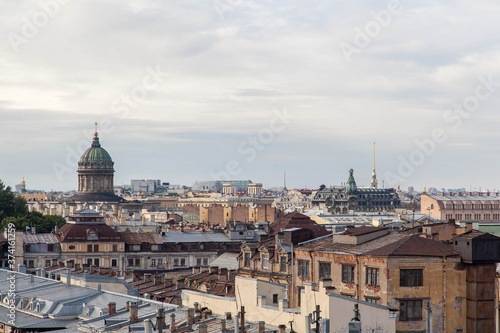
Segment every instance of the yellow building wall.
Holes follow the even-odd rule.
[[[398,331],[425,330],[426,314],[424,307],[428,301],[432,311],[432,324],[434,332],[455,332],[455,329],[462,328],[465,332],[466,318],[466,269],[459,264],[460,259],[446,259],[445,263],[441,258],[435,258],[410,259],[392,259],[388,265],[388,292],[391,298],[388,302],[389,307],[399,309],[399,299],[406,298],[422,299],[423,306],[422,311],[422,321],[398,321],[397,327]],[[423,268],[423,286],[419,287],[400,287],[400,269],[418,269]]]

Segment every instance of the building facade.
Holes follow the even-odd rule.
[[[374,187],[370,188],[358,188],[353,175],[354,171],[350,168],[348,180],[345,187],[333,187],[320,189],[315,195],[312,201],[313,206],[321,208],[328,208],[331,213],[340,214],[345,214],[351,211],[362,212],[370,212],[393,211],[400,206],[400,200],[398,195],[394,189],[379,189]]]
[[[426,193],[422,193],[421,198],[421,213],[429,215],[441,220],[447,220],[454,219],[459,222],[464,221],[489,222],[500,222],[500,196],[496,193],[469,193],[464,193],[450,194],[446,195],[442,194],[436,195]]]

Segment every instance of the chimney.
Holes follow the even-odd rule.
[[[225,319],[227,320],[231,320],[231,312],[225,312]]]
[[[144,332],[147,333],[153,333],[153,325],[152,323],[149,319],[145,319],[143,323],[144,323]]]
[[[194,309],[195,313],[199,313],[200,312],[199,308],[199,304],[198,302],[194,302],[193,305],[194,305]]]
[[[198,327],[198,333],[207,333],[207,325],[205,324],[199,324]]]
[[[162,276],[160,275],[155,275],[154,278],[154,285],[158,285],[162,283]]]
[[[138,306],[137,302],[130,301],[129,304],[129,318],[131,323],[138,321]]]
[[[278,326],[279,330],[279,333],[286,333],[286,325],[281,324],[281,325]]]
[[[128,301],[127,300],[126,305],[125,309],[126,307],[126,311],[129,311],[130,307],[130,301]]]
[[[218,267],[216,266],[211,266],[210,269],[210,274],[214,274],[218,273]]]
[[[75,270],[79,270],[80,268],[80,264],[78,263],[74,265]]]
[[[108,303],[108,315],[112,315],[112,314],[116,313],[116,304],[115,302],[112,302]]]
[[[146,282],[150,282],[152,281],[151,276],[152,278],[152,274],[148,273],[146,274],[144,274],[144,281]]]
[[[228,277],[228,272],[227,268],[221,268],[219,271],[219,280],[222,281],[227,281]]]
[[[175,317],[175,313],[171,313],[170,318],[170,332],[174,332],[176,330]]]
[[[258,333],[265,333],[265,322],[263,321],[259,321],[258,324]]]
[[[171,278],[167,278],[165,275],[164,283],[164,287],[168,287],[172,285],[173,283],[173,279]]]
[[[195,266],[195,267],[192,268],[192,273],[195,274],[199,273],[200,271],[200,267]]]
[[[41,270],[41,277],[45,277],[44,278],[46,277],[45,267],[42,267]]]
[[[67,271],[66,279],[66,283],[69,287],[71,284],[71,277],[72,279],[71,269],[68,268]]]
[[[278,232],[275,236],[276,245],[277,244],[281,241],[282,243],[284,239],[284,232],[280,232],[282,231]]]
[[[182,289],[185,287],[184,280],[185,279],[178,279],[176,283],[176,288],[177,290]]]
[[[96,290],[97,288],[97,292],[101,292],[102,288],[101,284],[99,283],[98,282],[97,286]]]
[[[30,274],[30,283],[34,283],[34,275]]]
[[[194,309],[192,308],[188,308],[187,313],[187,325],[190,325],[194,324]]]
[[[151,297],[149,293],[145,293],[143,296],[144,299],[151,299]]]
[[[226,324],[226,320],[222,319],[220,322],[221,326],[221,332],[224,333],[227,331]]]

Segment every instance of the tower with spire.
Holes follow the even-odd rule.
[[[377,189],[378,187],[378,182],[376,178],[375,161],[375,141],[373,144],[373,170],[370,185],[373,188]]]

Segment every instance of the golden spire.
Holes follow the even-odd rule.
[[[97,137],[98,135],[97,131],[97,127],[98,123],[96,121],[95,124],[95,131],[94,136]]]
[[[25,181],[23,176],[21,183],[21,184],[25,184]]]

